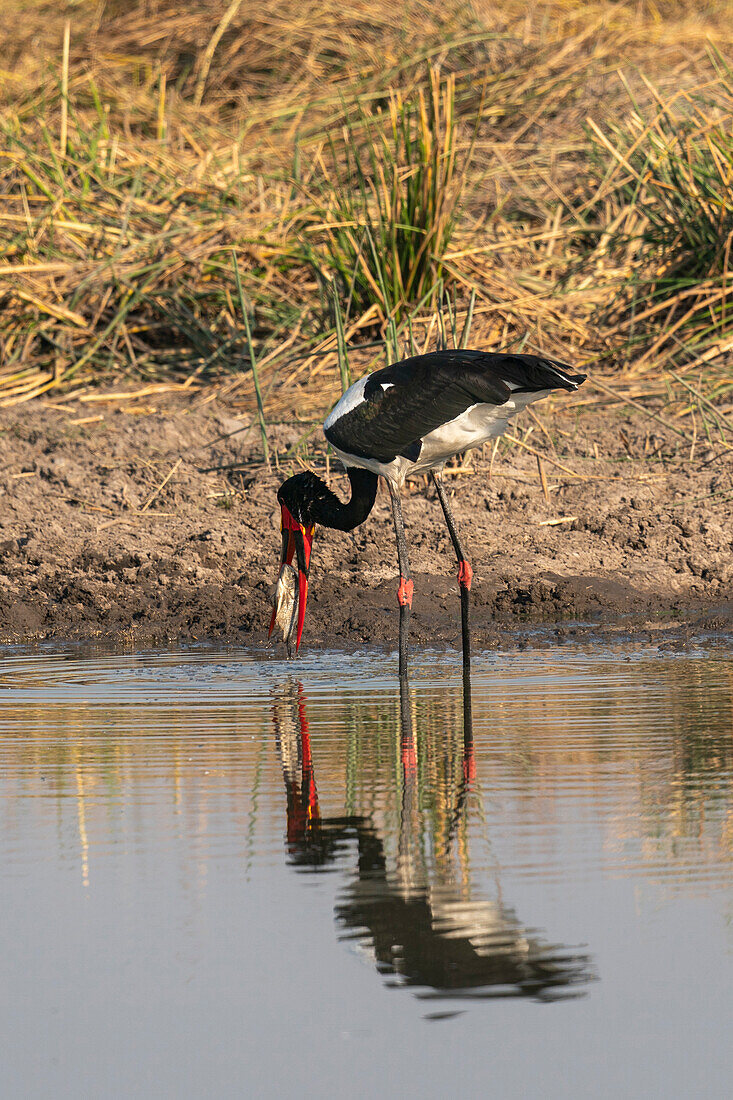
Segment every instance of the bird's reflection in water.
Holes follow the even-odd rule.
[[[407,675],[400,680],[399,758],[401,775],[398,824],[389,836],[388,813],[323,817],[320,812],[304,692],[301,683],[289,679],[275,694],[273,718],[287,796],[287,845],[291,863],[303,870],[345,869],[355,859],[356,867],[337,899],[335,916],[342,938],[358,941],[390,984],[412,986],[420,997],[531,997],[545,1001],[580,995],[594,976],[588,955],[544,942],[541,936],[523,926],[512,909],[499,900],[481,897],[470,879],[468,813],[475,772],[469,673],[464,669],[462,729],[441,728],[436,736],[422,736],[414,727]],[[439,791],[423,789],[430,776],[439,776]],[[426,814],[423,807],[432,800],[433,813]]]

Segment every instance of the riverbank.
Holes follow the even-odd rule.
[[[88,639],[126,646],[210,640],[264,646],[280,539],[276,486],[297,464],[291,456],[304,425],[272,429],[279,471],[262,466],[255,434],[216,391],[168,392],[123,401],[34,402],[0,411],[0,641],[7,644]],[[474,453],[472,474],[462,470],[447,477],[475,573],[473,626],[476,646],[511,645],[518,625],[555,623],[555,636],[621,631],[684,640],[692,632],[733,629],[733,508],[729,454],[703,441],[694,447],[641,412],[616,409],[579,413],[557,401],[536,421],[522,420],[514,443],[502,443],[495,456]],[[380,491],[372,516],[353,533],[317,532],[304,641],[309,646],[392,644],[395,625],[395,551],[388,497]],[[459,644],[459,611],[451,547],[433,491],[420,483],[404,499],[416,588],[411,634],[416,644]],[[325,475],[325,453],[317,449],[321,430],[314,428],[307,460]],[[345,480],[332,464],[328,470],[335,490],[343,493]],[[546,496],[535,451],[542,455]]]

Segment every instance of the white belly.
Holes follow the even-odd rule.
[[[529,404],[547,396],[550,391],[544,390],[531,393],[522,393],[499,406],[481,403],[472,406],[457,417],[429,433],[423,438],[420,456],[415,462],[400,456],[388,463],[350,455],[333,447],[334,453],[348,466],[355,466],[367,469],[390,480],[397,488],[401,488],[407,477],[430,469],[442,467],[447,459],[460,452],[480,446],[488,440],[502,435],[507,429],[509,420]]]

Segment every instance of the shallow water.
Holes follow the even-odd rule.
[[[290,664],[229,652],[192,651],[122,657],[6,656],[0,669],[0,1042],[4,1096],[380,1096],[684,1096],[727,1097],[733,1070],[730,1036],[733,965],[733,656],[721,649],[690,655],[544,650],[476,658],[472,682],[472,728],[467,728],[459,664],[453,655],[416,654],[408,692],[399,693],[394,656],[317,654]]]

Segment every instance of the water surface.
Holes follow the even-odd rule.
[[[733,962],[733,657],[719,649],[689,655],[545,650],[475,659],[468,722],[459,664],[453,655],[418,654],[401,694],[393,656],[320,654],[289,664],[240,654],[187,651],[128,656],[10,655],[0,668],[0,966],[3,1096],[282,1095],[303,1091],[324,1097],[431,1096],[728,1096],[733,1065],[730,1037]]]

